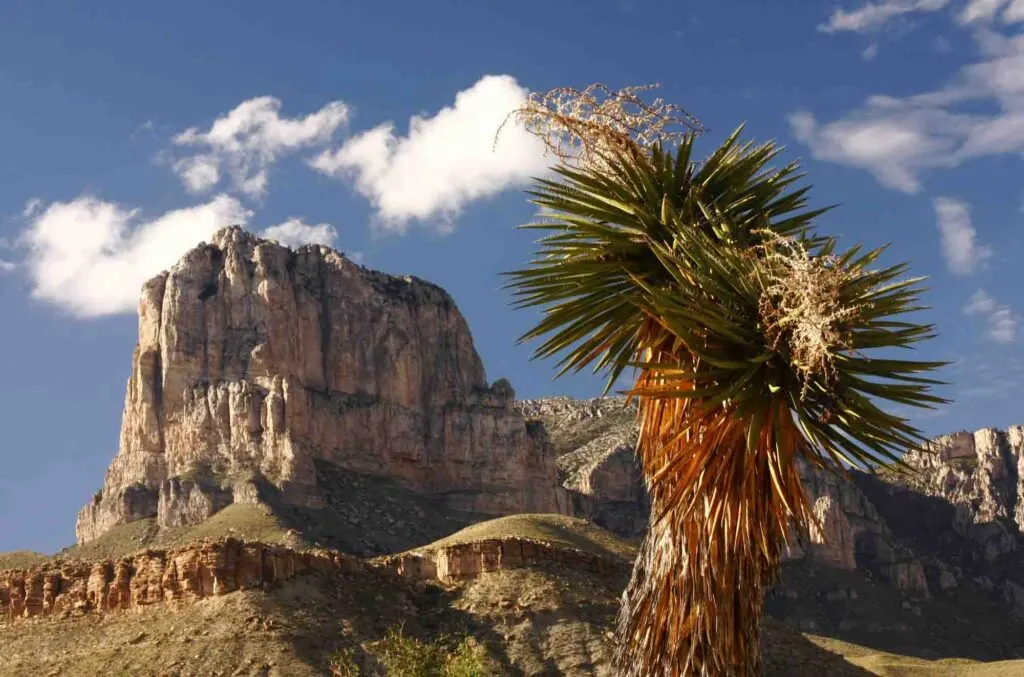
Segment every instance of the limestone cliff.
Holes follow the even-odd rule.
[[[954,506],[957,512],[953,527],[959,533],[984,543],[989,549],[989,557],[1015,549],[1014,532],[1024,531],[1024,426],[1010,426],[1006,431],[986,428],[972,433],[965,431],[939,437],[931,442],[929,453],[914,452],[907,455],[907,462],[919,469],[916,474],[902,479],[901,484],[926,494],[941,498]]]
[[[261,501],[267,484],[283,503],[317,509],[324,504],[314,461],[325,461],[352,472],[395,478],[411,489],[440,499],[450,509],[486,515],[566,511],[551,450],[544,435],[512,408],[514,393],[506,380],[489,385],[466,323],[448,293],[424,281],[366,270],[325,246],[306,246],[295,251],[232,227],[218,232],[211,243],[193,248],[171,270],[145,283],[139,305],[139,337],[127,390],[119,448],[100,492],[80,512],[76,528],[79,542],[94,540],[115,525],[154,516],[163,527],[198,523],[230,503]]]

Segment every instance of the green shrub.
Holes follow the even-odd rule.
[[[389,630],[378,651],[378,659],[385,669],[387,677],[489,677],[492,673],[488,670],[483,650],[466,637],[442,637],[433,642],[427,643],[404,634],[403,628],[400,626]]]
[[[339,650],[328,656],[328,665],[331,672],[331,677],[360,677],[361,671],[355,660],[355,649],[351,647]]]

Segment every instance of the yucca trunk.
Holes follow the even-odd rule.
[[[621,677],[752,677],[761,674],[760,633],[764,589],[776,580],[787,533],[792,520],[806,525],[810,512],[792,456],[804,452],[789,409],[781,395],[767,398],[767,408],[743,414],[720,405],[706,412],[698,399],[657,397],[651,393],[663,388],[679,389],[679,380],[665,381],[657,372],[647,371],[638,379],[636,392],[648,393],[638,397],[641,428],[638,451],[651,496],[651,523],[624,595],[618,623],[618,639],[615,661]]]

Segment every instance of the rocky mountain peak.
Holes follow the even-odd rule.
[[[285,504],[317,509],[325,503],[316,463],[329,463],[354,473],[391,478],[424,495],[440,497],[450,509],[491,516],[520,511],[558,512],[562,509],[553,452],[542,435],[528,429],[522,415],[511,407],[514,393],[506,380],[490,386],[466,323],[451,297],[437,286],[418,279],[367,270],[328,247],[309,245],[293,250],[231,226],[185,254],[175,266],[144,284],[139,304],[139,334],[126,395],[119,449],[100,491],[78,516],[78,541],[91,541],[116,525],[152,516],[164,527],[197,523],[230,503],[263,501],[268,493]]]

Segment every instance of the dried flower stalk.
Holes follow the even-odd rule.
[[[850,349],[851,339],[847,329],[859,316],[862,306],[843,302],[839,291],[848,286],[853,273],[839,264],[839,259],[833,255],[812,256],[799,240],[760,230],[770,237],[763,247],[767,272],[759,309],[767,337],[773,349],[777,349],[784,338],[788,344],[790,361],[804,382],[801,397],[805,397],[815,376],[819,377],[826,386],[831,385],[835,377],[834,357],[837,352]]]
[[[601,83],[595,83],[581,91],[571,87],[556,88],[544,93],[532,92],[521,106],[509,114],[498,130],[498,135],[510,118],[543,141],[547,151],[556,156],[562,164],[600,168],[607,166],[607,159],[612,151],[643,152],[657,143],[667,144],[676,143],[688,135],[704,133],[705,129],[696,117],[678,106],[666,103],[659,97],[649,104],[640,99],[639,93],[658,88],[658,84],[628,87],[615,92]]]

